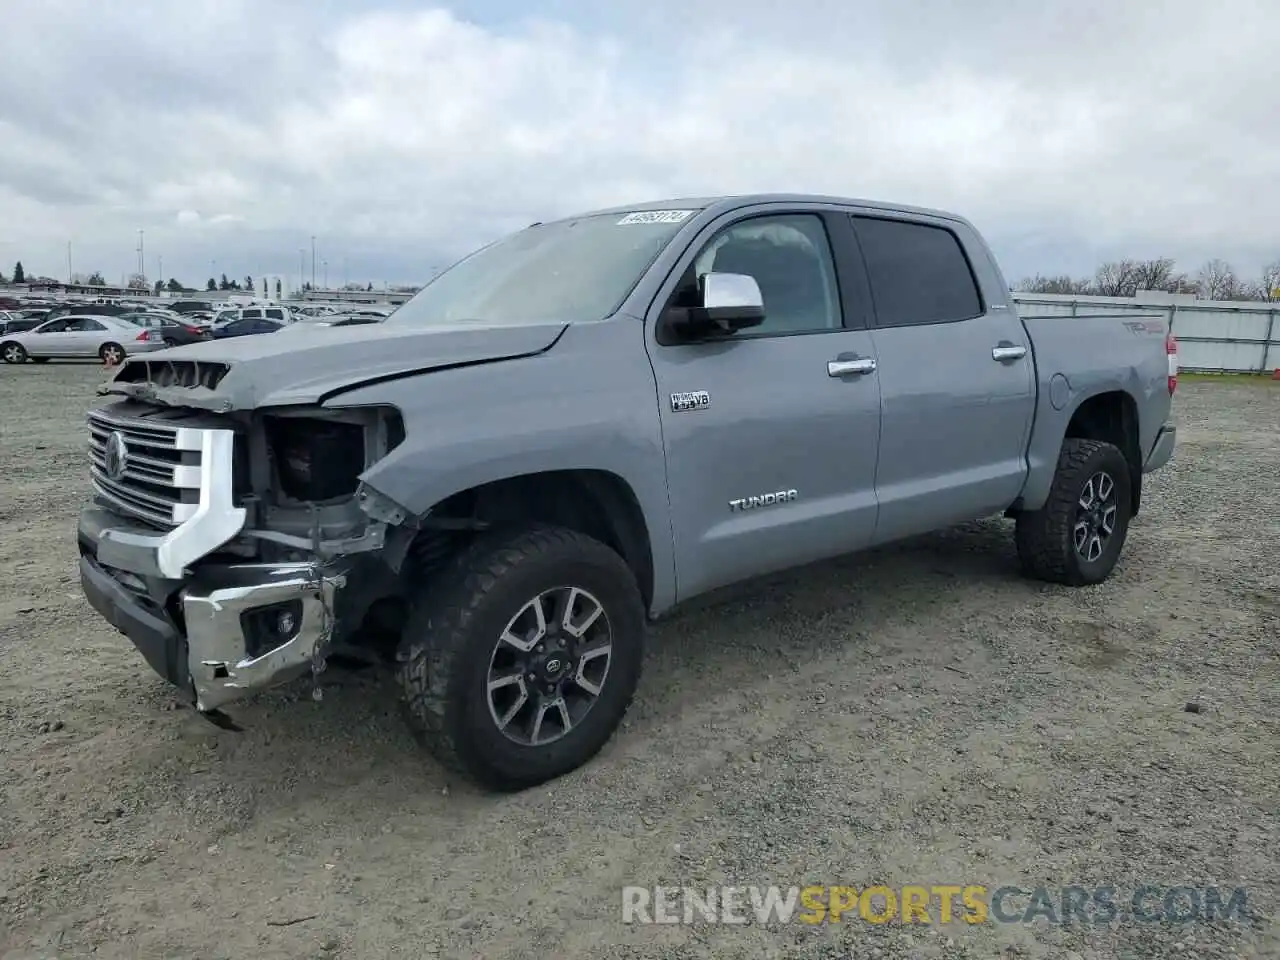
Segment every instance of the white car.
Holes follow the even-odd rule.
[[[166,345],[159,330],[143,328],[115,317],[75,314],[48,320],[31,330],[0,337],[0,359],[7,363],[44,362],[53,358],[97,358],[110,365],[120,364],[129,354],[147,353],[164,349]]]

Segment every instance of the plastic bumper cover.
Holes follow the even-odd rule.
[[[1166,465],[1172,458],[1176,444],[1176,425],[1168,424],[1161,428],[1157,436],[1156,441],[1144,465],[1143,472],[1149,473],[1159,469]]]

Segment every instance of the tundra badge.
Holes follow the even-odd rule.
[[[708,391],[700,391],[671,393],[671,407],[674,412],[681,412],[709,408],[710,399]]]
[[[737,499],[729,501],[729,507],[732,512],[740,512],[762,507],[795,501],[799,495],[796,489],[790,489]]]

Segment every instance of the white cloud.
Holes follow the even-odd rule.
[[[655,197],[766,190],[825,192],[947,207],[968,215],[990,234],[1010,271],[1086,269],[1102,254],[1175,255],[1189,262],[1224,255],[1248,270],[1277,255],[1280,194],[1271,184],[1280,163],[1280,76],[1270,39],[1280,33],[1280,7],[1255,0],[1121,4],[1045,2],[1017,14],[999,2],[852,5],[821,0],[781,7],[751,0],[627,3],[599,10],[591,27],[544,20],[470,23],[444,10],[314,8],[286,0],[260,4],[203,2],[105,12],[85,1],[42,7],[20,33],[0,36],[0,224],[24,247],[31,269],[57,273],[70,238],[107,272],[131,266],[137,228],[173,272],[199,273],[214,258],[232,273],[288,272],[314,234],[324,257],[361,277],[409,280],[496,233],[574,210]]]

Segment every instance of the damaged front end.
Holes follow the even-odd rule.
[[[327,656],[349,645],[381,601],[399,596],[398,576],[382,555],[388,524],[362,509],[372,498],[360,485],[361,474],[404,439],[399,412],[385,407],[334,409],[311,405],[225,412],[130,399],[95,409],[89,414],[90,472],[94,495],[79,520],[81,586],[93,607],[135,644],[153,668],[202,711],[210,712],[256,691],[323,668]]]

